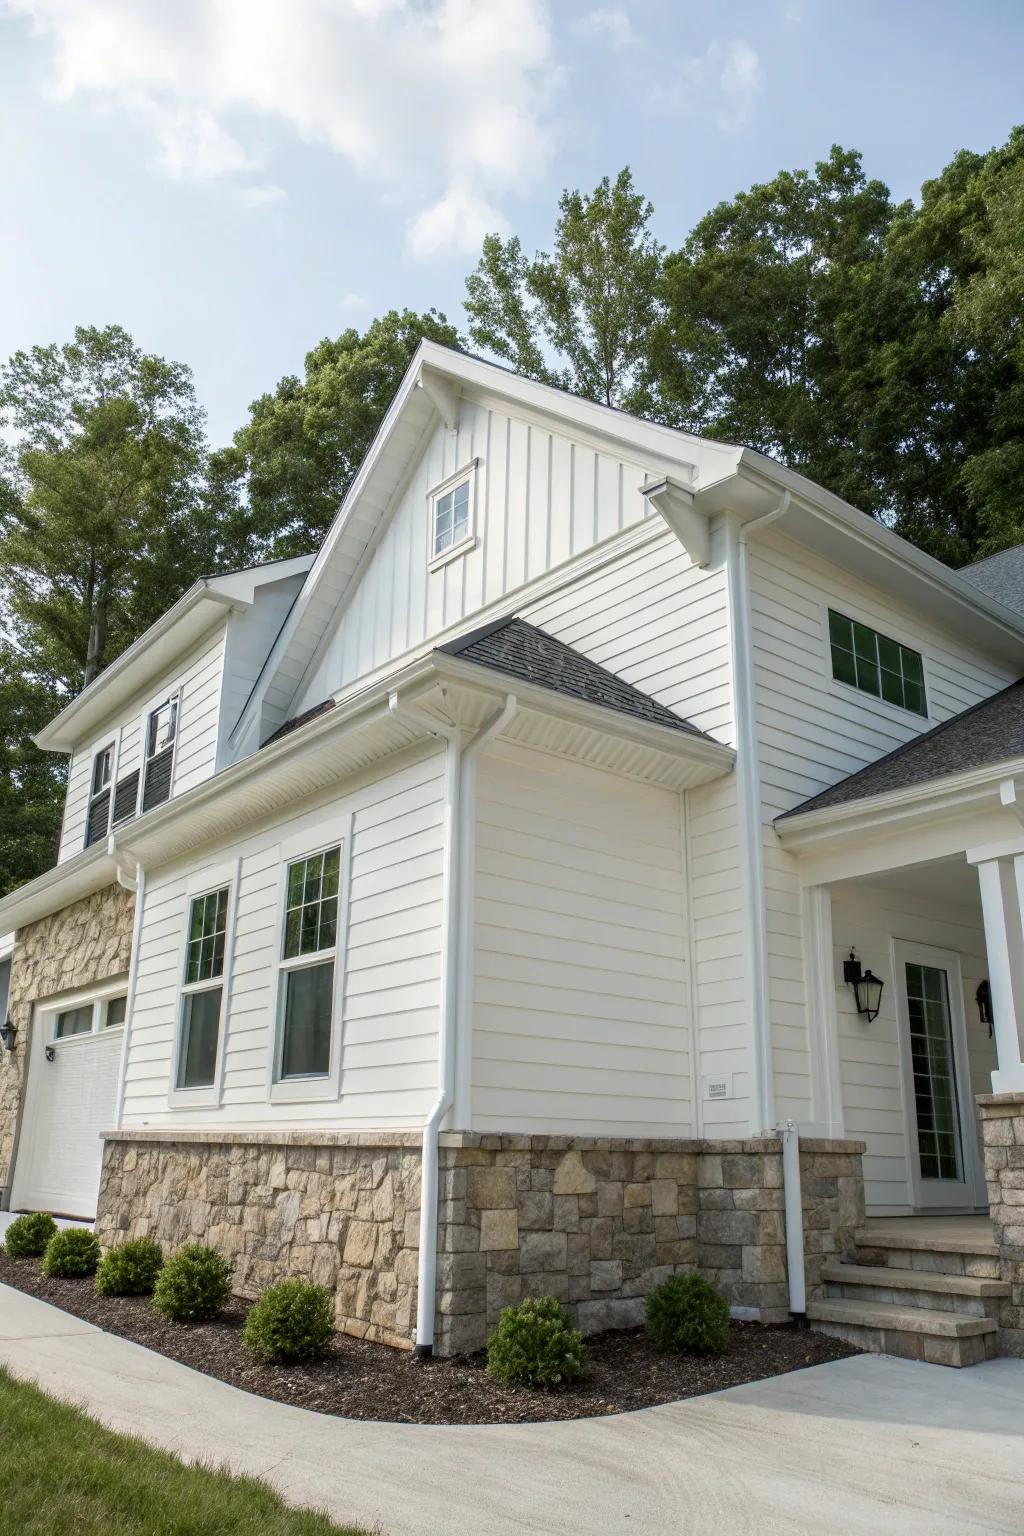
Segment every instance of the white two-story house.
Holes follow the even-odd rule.
[[[0,929],[17,931],[0,1079],[0,1172],[9,1205],[96,1217],[105,1242],[124,1232],[203,1238],[231,1254],[242,1290],[285,1272],[311,1273],[336,1288],[340,1326],[418,1348],[475,1348],[501,1304],[534,1291],[560,1294],[587,1328],[635,1322],[645,1289],[673,1268],[701,1266],[743,1314],[778,1319],[794,1309],[863,1341],[960,1364],[1020,1341],[1001,1218],[1015,1165],[995,1151],[1024,1126],[1024,813],[1015,786],[1024,765],[1024,571],[1015,551],[956,574],[821,488],[755,452],[654,426],[424,342],[318,555],[201,581],[40,733],[39,745],[71,755],[66,812],[57,867],[0,902]],[[906,1279],[931,1229],[907,1221],[945,1214],[946,1293]],[[978,1095],[991,1145],[986,1189]]]

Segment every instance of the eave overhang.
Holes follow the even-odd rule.
[[[0,932],[7,933],[18,930],[112,884],[117,877],[118,861],[106,845],[98,844],[57,865],[32,881],[10,893],[0,901]]]

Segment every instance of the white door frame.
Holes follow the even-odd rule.
[[[979,1150],[969,1063],[960,956],[957,952],[894,937],[891,941],[891,963],[898,1030],[902,1105],[908,1153],[908,1180],[915,1211],[968,1211],[987,1204],[986,1188]],[[946,973],[956,1099],[959,1120],[962,1181],[923,1180],[921,1175],[905,974],[907,962],[942,970]]]

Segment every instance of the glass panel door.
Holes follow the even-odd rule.
[[[915,963],[905,964],[908,1031],[912,1070],[920,1178],[927,1181],[963,1182],[963,1152],[957,1097],[955,1056],[950,1014],[947,972],[941,968]]]

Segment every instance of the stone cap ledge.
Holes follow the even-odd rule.
[[[1017,1113],[1024,1109],[1024,1092],[1009,1092],[996,1094],[984,1094],[976,1095],[976,1103],[981,1109],[989,1114],[1002,1111],[1007,1114]]]
[[[265,1128],[257,1130],[232,1128],[214,1129],[177,1128],[172,1126],[159,1128],[123,1128],[101,1132],[103,1142],[126,1143],[316,1147],[364,1147],[386,1149],[407,1148],[419,1151],[422,1146],[422,1131],[412,1129],[373,1131],[343,1131],[326,1129],[308,1130]]]

